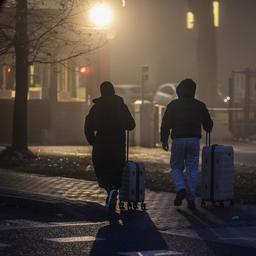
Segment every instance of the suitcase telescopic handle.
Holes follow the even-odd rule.
[[[211,145],[211,133],[210,132],[206,132],[206,145],[209,146]]]
[[[127,129],[126,134],[126,160],[128,163],[129,159],[129,132]]]

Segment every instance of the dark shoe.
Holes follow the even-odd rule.
[[[174,206],[181,206],[182,204],[182,200],[185,199],[186,195],[186,190],[184,189],[179,190],[176,194],[176,197],[174,201]]]
[[[195,201],[193,200],[188,200],[187,205],[187,207],[191,210],[197,209],[196,208]]]
[[[106,203],[106,207],[110,210],[108,211],[114,212],[116,208],[116,207],[118,192],[116,189],[112,189],[114,190],[111,190],[107,198]]]

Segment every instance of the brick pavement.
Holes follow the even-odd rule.
[[[174,194],[162,192],[157,192],[146,190],[146,196],[147,212],[158,231],[166,235],[176,235],[204,240],[220,240],[226,243],[237,243],[250,245],[256,248],[256,241],[255,237],[256,229],[256,206],[238,205],[233,208],[204,209],[199,206],[197,212],[191,212],[184,206],[177,209],[172,205]],[[49,177],[38,175],[21,173],[13,171],[0,169],[0,195],[6,193],[31,195],[35,200],[44,198],[53,199],[64,202],[70,202],[73,204],[85,204],[89,202],[96,202],[103,205],[106,196],[104,191],[98,187],[96,182],[59,177]],[[233,220],[233,216],[239,216],[239,220]]]
[[[86,204],[89,202],[95,202],[104,205],[106,194],[104,190],[98,187],[97,182],[82,180],[60,177],[48,177],[40,175],[20,173],[15,171],[0,169],[0,195],[3,193],[26,198],[38,200],[45,200],[53,202],[63,202],[75,204]],[[162,228],[166,228],[167,222],[174,224],[166,214],[173,200],[173,194],[169,193],[158,193],[147,190],[146,195],[146,201],[148,210],[152,215],[152,219]]]
[[[27,194],[27,195],[31,194],[37,197],[49,197],[79,202],[92,201],[99,201],[100,203],[104,201],[105,195],[103,190],[99,188],[95,182],[88,181],[61,177],[48,177],[39,175],[20,173],[13,171],[0,169],[0,190],[4,191],[5,190],[13,193],[17,192]]]

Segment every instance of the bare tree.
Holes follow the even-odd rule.
[[[16,31],[15,35],[14,42],[16,65],[16,94],[14,104],[13,127],[13,142],[12,146],[17,150],[27,150],[27,103],[28,81],[28,47],[27,24],[27,5],[26,0],[22,1],[16,0]]]
[[[29,154],[27,136],[27,104],[28,82],[28,68],[31,63],[56,63],[64,62],[69,59],[74,58],[92,51],[104,45],[107,41],[106,33],[103,33],[98,30],[91,27],[86,23],[85,14],[92,1],[88,0],[81,1],[77,0],[58,0],[54,1],[40,0],[19,0],[11,1],[5,3],[2,9],[0,20],[0,54],[7,63],[15,63],[16,69],[16,91],[14,104],[13,127],[12,145],[9,149]]]

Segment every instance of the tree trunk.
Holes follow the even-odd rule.
[[[12,147],[17,150],[27,150],[28,145],[27,142],[27,104],[28,82],[28,50],[27,27],[27,0],[16,0],[16,33],[15,42],[16,64],[16,92],[14,104],[13,127]]]
[[[213,13],[212,0],[188,0],[189,6],[191,10],[195,16],[195,25],[198,33],[197,42],[197,50],[198,72],[198,92],[200,99],[204,100],[207,104],[207,105],[212,107],[218,105],[217,80],[217,63],[216,40],[216,33],[213,21]]]
[[[3,6],[6,1],[7,0],[0,0],[0,12]]]

